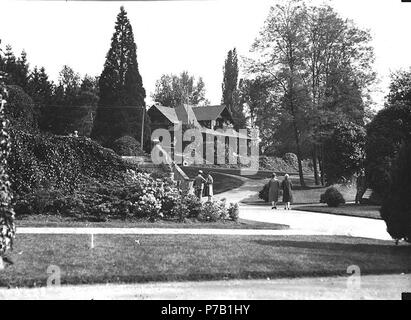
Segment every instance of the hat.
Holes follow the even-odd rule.
[[[201,170],[198,171],[199,174],[203,174],[203,171]]]

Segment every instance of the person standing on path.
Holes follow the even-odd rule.
[[[355,204],[361,204],[362,198],[367,189],[366,178],[364,169],[362,169],[359,176],[357,177],[356,184],[356,188],[357,190],[355,200]]]
[[[204,186],[207,182],[202,176],[203,172],[204,171],[200,170],[199,169],[198,174],[194,179],[194,181],[193,186],[195,191],[195,195],[201,200],[202,198]]]
[[[285,174],[284,179],[281,184],[281,187],[283,191],[283,201],[285,204],[285,210],[291,210],[291,204],[293,201],[293,194],[292,192],[293,186],[288,174]]]
[[[269,189],[268,193],[269,203],[270,201],[272,205],[272,209],[277,209],[277,205],[279,194],[280,187],[280,183],[278,179],[277,178],[275,173],[273,173],[271,178],[268,184],[269,184]]]
[[[206,181],[205,196],[208,196],[208,201],[212,201],[213,197],[213,178],[211,174],[213,172],[209,171],[207,177]]]

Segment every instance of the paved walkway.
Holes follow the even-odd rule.
[[[304,232],[310,234],[320,234],[337,235],[359,237],[387,240],[392,240],[386,229],[386,225],[383,220],[319,213],[303,211],[278,209],[276,210],[271,210],[271,206],[240,204],[240,218],[262,222],[282,224],[289,225],[292,232]],[[266,180],[256,180],[241,178],[245,183],[240,187],[216,196],[217,199],[226,198],[228,202],[240,202],[245,199],[257,199],[256,195],[263,185]]]
[[[107,299],[149,299],[172,300],[177,299],[210,300],[230,299],[236,300],[271,299],[374,299],[401,299],[401,292],[411,292],[411,275],[389,275],[367,276],[369,275],[354,279],[348,277],[328,277],[264,280],[241,280],[186,282],[168,282],[137,284],[78,285],[46,288],[22,289],[0,289],[0,300],[7,299],[76,299],[87,300],[94,299],[98,300]]]

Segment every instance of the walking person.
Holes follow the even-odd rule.
[[[277,209],[277,205],[279,194],[280,187],[280,183],[278,179],[277,178],[275,173],[273,173],[271,178],[268,184],[269,184],[269,189],[268,194],[269,202],[271,202],[272,206],[271,210],[272,209]]]
[[[357,190],[355,200],[355,204],[360,204],[362,200],[362,198],[365,193],[367,189],[367,185],[366,180],[365,171],[363,168],[360,172],[360,174],[357,178],[356,183],[356,188]]]
[[[285,174],[284,179],[281,184],[281,187],[283,191],[283,201],[285,204],[285,210],[291,210],[291,204],[293,201],[293,192],[292,194],[293,185],[290,179],[288,174]]]
[[[204,186],[206,183],[207,182],[202,175],[204,171],[200,170],[199,169],[198,174],[194,179],[194,181],[193,186],[195,191],[195,195],[201,200],[202,198]]]
[[[205,196],[209,197],[208,198],[208,202],[209,200],[211,202],[213,198],[213,178],[211,174],[213,172],[209,171],[206,180],[206,186],[205,191],[206,189]]]

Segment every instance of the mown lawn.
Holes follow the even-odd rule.
[[[382,219],[379,211],[381,206],[369,205],[358,205],[351,203],[349,204],[341,205],[335,208],[329,207],[325,204],[314,205],[300,206],[293,208],[296,210],[308,211],[315,212],[332,214],[339,215],[343,215],[359,217],[378,219]]]
[[[0,285],[12,287],[31,286],[45,286],[48,276],[47,269],[51,264],[60,267],[62,284],[110,283],[161,281],[225,279],[238,278],[242,279],[338,275],[347,275],[346,270],[351,265],[359,266],[362,274],[401,273],[411,273],[411,246],[404,244],[397,246],[390,242],[358,238],[323,236],[281,236],[269,237],[265,236],[151,235],[134,236],[120,235],[99,235],[94,238],[95,248],[90,249],[90,235],[18,235],[14,251],[10,256],[15,262],[0,273]]]

